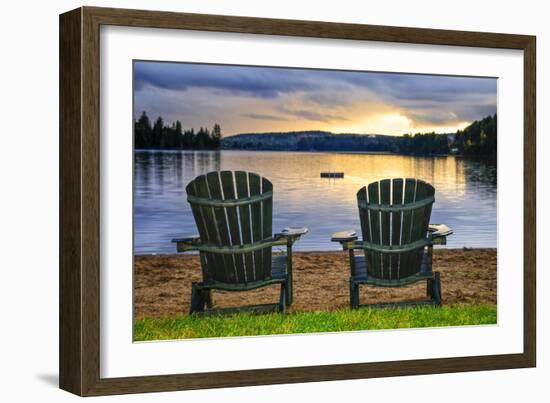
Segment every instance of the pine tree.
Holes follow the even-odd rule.
[[[212,136],[212,148],[217,149],[220,147],[222,135],[220,124],[216,123],[213,128],[211,138]]]
[[[134,121],[134,149],[217,149],[220,147],[222,134],[220,125],[216,123],[211,133],[207,128],[201,127],[196,135],[193,128],[184,131],[181,121],[177,120],[169,125],[165,125],[163,118],[160,116],[156,119],[152,127],[146,112],[143,112],[138,119]]]
[[[150,143],[152,135],[152,130],[151,123],[145,111],[141,115],[139,119],[135,122],[134,129],[134,147],[138,149],[145,149],[150,147]]]
[[[161,145],[163,133],[164,123],[162,117],[159,116],[155,122],[154,126],[153,127],[153,140],[152,145],[151,143],[152,148],[159,148]]]

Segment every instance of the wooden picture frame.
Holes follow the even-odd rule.
[[[304,382],[457,372],[532,367],[536,365],[536,296],[535,292],[536,248],[536,43],[535,36],[319,22],[134,10],[84,7],[60,15],[60,318],[60,388],[84,396]],[[107,25],[309,37],[507,49],[516,49],[524,51],[524,254],[523,258],[524,294],[523,354],[511,354],[299,367],[116,378],[100,378],[99,256],[100,232],[99,112],[100,30],[101,25]]]

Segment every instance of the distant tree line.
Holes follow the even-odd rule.
[[[336,151],[391,152],[396,152],[394,140],[391,136],[375,136],[352,134],[339,134],[326,137],[306,137],[299,140],[296,146],[296,151]]]
[[[365,135],[350,133],[336,134],[324,131],[311,131],[281,132],[259,133],[246,133],[224,138],[222,142],[222,148],[227,149],[256,150],[293,151],[344,151],[367,152],[396,152],[396,137],[384,135]]]
[[[479,121],[475,121],[463,130],[457,131],[455,138],[451,145],[451,150],[455,149],[457,153],[465,155],[475,155],[495,157],[497,152],[497,115],[495,115],[486,117]]]
[[[449,153],[449,143],[447,134],[437,134],[433,132],[431,133],[417,133],[413,135],[409,134],[406,134],[397,140],[397,153],[408,155],[445,155]]]
[[[201,150],[215,150],[220,148],[222,135],[221,129],[220,125],[216,123],[211,131],[202,127],[196,132],[193,128],[189,129],[183,130],[182,123],[178,120],[170,125],[165,125],[163,118],[159,116],[152,125],[145,111],[141,115],[134,123],[134,149],[178,149]]]
[[[395,152],[395,147],[394,140],[389,136],[374,136],[355,134],[338,134],[326,137],[306,137],[299,140],[296,146],[297,151],[356,151],[379,152]]]
[[[320,131],[311,131],[280,133],[251,133],[232,136],[223,139],[220,125],[216,123],[211,131],[202,127],[195,132],[194,128],[183,130],[180,120],[166,126],[161,116],[152,124],[144,111],[134,124],[134,144],[136,149],[181,149],[198,150],[235,149],[303,151],[350,151],[385,152],[409,155],[445,155],[450,154],[495,157],[497,150],[497,115],[488,116],[472,123],[464,129],[451,134],[420,133],[397,136],[346,134],[336,134]]]
[[[323,131],[306,131],[259,133],[244,133],[224,138],[221,145],[223,149],[261,150],[302,151],[339,151],[362,152],[382,152],[409,155],[419,155],[426,156],[456,154],[461,155],[495,156],[497,144],[497,114],[475,121],[463,130],[459,130],[455,133],[439,134],[434,132],[426,133],[406,134],[402,136],[374,135],[369,135],[349,133],[339,134]]]
[[[496,156],[497,148],[497,114],[486,117],[479,121],[475,121],[462,130],[458,130],[456,133],[446,134],[427,133],[405,134],[398,142],[398,153],[402,154],[419,155],[427,155],[450,154],[486,156],[489,157]]]

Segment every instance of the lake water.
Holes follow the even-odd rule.
[[[330,235],[336,231],[354,229],[360,234],[360,226],[355,194],[362,186],[384,178],[409,177],[422,179],[432,184],[436,190],[431,222],[448,224],[455,232],[448,239],[448,247],[496,247],[497,172],[495,162],[450,156],[442,157],[413,157],[409,156],[339,153],[228,151],[135,151],[134,210],[134,242],[136,254],[175,253],[175,246],[170,239],[198,233],[186,198],[185,187],[195,176],[215,170],[242,170],[254,172],[266,177],[274,184],[273,232],[288,226],[306,226],[311,231],[295,245],[297,250],[340,250],[339,244],[330,242]],[[345,179],[324,179],[319,177],[320,171],[345,171]]]

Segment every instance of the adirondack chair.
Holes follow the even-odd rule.
[[[426,280],[428,300],[418,301],[405,301],[394,303],[370,304],[372,306],[432,304],[440,306],[442,302],[440,273],[432,271],[433,244],[446,244],[446,237],[452,233],[451,229],[445,225],[430,226],[429,222],[434,198],[435,190],[433,186],[421,180],[411,179],[385,179],[362,188],[357,193],[358,207],[363,240],[359,241],[355,232],[341,232],[333,234],[332,241],[341,243],[344,250],[348,250],[351,273],[349,282],[350,292],[350,307],[355,308],[369,304],[360,305],[359,296],[359,286],[363,284],[386,287],[398,287]],[[363,253],[355,255],[354,250],[359,250]]]
[[[286,306],[292,304],[292,246],[308,229],[291,229],[272,235],[272,182],[253,173],[238,171],[221,171],[198,176],[186,186],[187,198],[192,210],[199,234],[188,238],[174,239],[178,252],[199,251],[203,280],[192,284],[190,313],[233,312],[245,309],[256,311],[285,311]],[[212,308],[212,290],[245,291],[267,286],[271,284],[281,284],[279,303],[256,305],[236,308],[212,309],[205,310],[205,306]],[[271,249],[275,246],[286,246],[286,255],[273,255]]]

